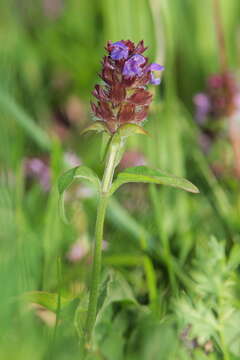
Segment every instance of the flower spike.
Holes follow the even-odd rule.
[[[148,84],[159,85],[160,79],[155,77],[153,72],[165,70],[163,66],[155,63],[149,64],[148,58],[143,55],[146,49],[143,40],[136,44],[129,40],[122,40],[113,43],[109,41],[106,46],[107,56],[104,56],[102,63],[102,70],[99,76],[104,81],[103,85],[96,85],[92,94],[97,99],[96,103],[92,104],[92,111],[97,120],[104,123],[112,134],[116,132],[120,126],[127,123],[131,123],[140,125],[147,117],[149,106],[152,100],[152,94],[147,90]]]

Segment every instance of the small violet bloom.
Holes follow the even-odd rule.
[[[34,158],[30,158],[26,159],[25,164],[25,168],[26,174],[29,178],[33,178],[37,179],[38,182],[42,188],[42,190],[46,192],[49,191],[51,186],[50,171],[49,167],[43,160],[39,158],[33,157]]]
[[[152,63],[149,67],[150,71],[151,71],[150,78],[150,84],[157,85],[159,85],[161,81],[161,79],[159,78],[155,78],[154,73],[153,75],[153,71],[160,71],[164,70],[164,66],[160,65],[156,63]]]
[[[128,78],[134,77],[135,76],[139,76],[143,74],[142,65],[146,64],[146,60],[144,56],[137,54],[135,55],[133,55],[130,59],[125,62],[123,70],[123,75]]]
[[[153,74],[151,72],[150,79],[150,84],[157,85],[159,85],[161,81],[160,78],[155,78]]]
[[[113,43],[112,46],[113,48],[110,55],[113,60],[117,60],[126,59],[128,56],[129,50],[127,46],[123,43],[120,41]]]

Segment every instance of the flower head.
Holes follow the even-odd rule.
[[[235,78],[232,73],[226,73],[222,74],[218,74],[212,75],[207,79],[207,85],[206,92],[202,93],[199,93],[194,96],[193,101],[196,107],[196,117],[199,124],[204,125],[207,121],[208,118],[216,119],[220,119],[226,116],[229,116],[236,112],[237,108],[237,104],[236,100],[239,93],[239,88]]]
[[[121,124],[130,123],[142,123],[147,116],[149,106],[152,100],[152,94],[146,89],[149,84],[159,85],[160,79],[154,77],[153,72],[164,70],[163,66],[155,63],[149,64],[147,59],[143,54],[146,49],[142,40],[137,45],[129,40],[123,41],[113,42],[108,42],[106,48],[108,54],[103,59],[102,63],[103,67],[100,76],[104,83],[103,85],[96,85],[93,94],[97,100],[97,103],[91,103],[93,113],[98,120],[106,124],[110,132],[115,133]]]

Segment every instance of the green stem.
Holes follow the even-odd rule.
[[[120,148],[122,146],[121,141],[122,140],[117,137],[113,137],[109,148],[109,152],[107,158],[106,165],[103,177],[102,184],[102,194],[108,194],[109,190],[110,190],[114,173],[115,168],[117,164],[117,160]]]
[[[60,320],[61,308],[61,302],[62,284],[62,276],[61,263],[61,259],[59,256],[57,259],[57,269],[58,287],[57,305],[56,312],[56,320],[53,335],[53,344],[55,344],[57,332]]]
[[[108,198],[104,194],[100,198],[97,211],[97,216],[95,234],[95,241],[94,252],[92,273],[90,295],[88,309],[86,325],[86,339],[88,343],[91,338],[92,331],[94,326],[96,315],[98,295],[99,281],[101,268],[102,256],[102,249],[103,229],[106,210]]]
[[[102,247],[103,233],[104,223],[107,205],[108,204],[109,192],[111,186],[115,168],[117,164],[117,159],[119,151],[121,144],[119,141],[115,141],[114,136],[110,145],[104,173],[102,183],[100,197],[98,205],[97,213],[97,217],[95,231],[95,240],[93,260],[92,276],[91,279],[90,294],[88,308],[86,324],[86,341],[88,348],[91,341],[91,337],[95,322],[97,310],[98,293],[102,259]]]

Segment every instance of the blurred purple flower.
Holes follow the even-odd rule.
[[[140,166],[148,164],[144,156],[141,152],[132,150],[133,151],[126,151],[123,156],[119,166],[120,166],[121,169],[123,169],[134,166]]]
[[[81,240],[83,239],[79,239],[72,245],[69,251],[66,256],[69,261],[73,263],[80,261],[83,257],[85,257],[88,252],[89,248],[84,241]]]
[[[234,103],[236,107],[237,111],[240,111],[240,92],[236,93],[236,94],[234,98]]]
[[[88,254],[89,250],[89,245],[85,237],[83,237],[75,242],[71,247],[66,256],[69,261],[73,263],[79,262],[80,261]],[[102,245],[102,250],[106,250],[108,248],[108,244],[104,239]]]
[[[203,125],[206,121],[207,116],[211,108],[209,97],[204,93],[199,93],[194,96],[193,101],[196,107],[196,118],[197,122],[201,125]]]
[[[81,165],[82,163],[82,162],[78,156],[73,152],[69,151],[71,152],[65,152],[64,155],[64,160],[67,166],[71,167],[75,167]]]
[[[211,75],[208,79],[207,81],[209,89],[210,88],[215,88],[215,89],[223,87],[223,82],[222,75],[218,74],[214,74],[216,75]]]
[[[43,8],[45,16],[46,16],[50,18],[55,19],[60,15],[63,9],[63,0],[43,0]]]
[[[45,192],[49,191],[51,185],[50,178],[50,171],[48,166],[42,159],[38,158],[29,158],[25,160],[25,167],[26,175],[29,177],[37,179],[40,185]]]
[[[213,138],[208,134],[203,132],[201,133],[200,133],[198,138],[198,142],[203,152],[206,154],[209,152],[213,142]]]
[[[113,60],[117,60],[126,59],[128,56],[129,50],[128,48],[123,42],[119,41],[114,43],[113,42],[112,47],[111,55],[110,55]]]

